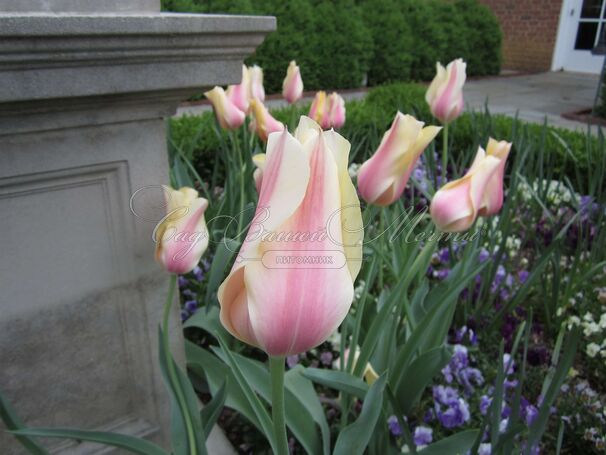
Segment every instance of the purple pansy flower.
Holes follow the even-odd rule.
[[[402,435],[403,431],[400,425],[396,416],[394,415],[393,415],[388,418],[387,424],[388,422],[388,427],[392,435],[397,437],[398,436]]]
[[[423,445],[427,445],[431,443],[433,439],[432,436],[433,431],[430,427],[419,426],[415,428],[414,435],[414,441],[415,445],[419,446]]]

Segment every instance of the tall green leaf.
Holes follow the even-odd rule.
[[[3,394],[0,391],[0,417],[8,430],[20,430],[25,429],[25,426]],[[28,435],[15,434],[18,441],[33,455],[48,455],[49,453],[44,447]]]
[[[168,453],[155,444],[149,441],[131,436],[121,434],[97,431],[81,430],[66,428],[26,428],[28,429],[14,430],[13,433],[22,436],[29,436],[70,439],[93,442],[124,449],[130,452],[142,455],[168,455]]]
[[[382,375],[373,384],[370,388],[364,400],[362,410],[357,420],[343,429],[340,433],[335,445],[333,455],[362,455],[370,440],[382,410],[383,400],[383,395],[386,383],[386,375]]]

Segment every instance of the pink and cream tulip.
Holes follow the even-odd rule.
[[[418,159],[425,149],[442,128],[434,126],[424,127],[424,123],[417,120],[413,117],[398,112],[390,128],[385,134],[375,154],[360,167],[357,179],[358,189],[363,199],[369,203],[380,206],[386,206],[391,204],[401,197]]]
[[[236,107],[245,113],[247,113],[249,109],[250,80],[249,72],[248,68],[244,65],[242,65],[242,79],[240,84],[236,85],[232,85],[228,86],[226,93],[228,100],[232,102]]]
[[[501,209],[503,202],[503,180],[506,161],[511,148],[511,143],[490,139],[486,151],[480,146],[471,167],[465,176],[459,179],[448,183],[435,193],[430,208],[430,213],[433,221],[440,230],[447,232],[461,232],[469,229],[473,224],[478,216],[490,216],[496,214]]]
[[[326,91],[318,91],[315,96],[313,101],[310,107],[309,117],[319,124],[321,124],[324,114],[326,107]]]
[[[176,190],[164,185],[165,199],[167,210],[166,215],[157,226],[154,232],[154,238],[156,242],[156,259],[169,273],[182,274],[190,272],[199,262],[208,245],[209,238],[205,220],[204,213],[208,205],[207,200],[198,196],[198,192],[192,188],[186,187]]]
[[[245,113],[236,106],[233,102],[229,100],[223,88],[217,86],[212,90],[205,92],[205,96],[211,101],[217,119],[221,127],[225,129],[231,130],[239,128],[244,123],[245,117]]]
[[[316,94],[309,111],[309,117],[316,121],[323,129],[336,128],[340,128],[344,125],[346,116],[345,103],[343,98],[334,91],[328,98],[325,91],[318,91]]]
[[[259,194],[260,194],[263,177],[263,171],[265,164],[265,160],[266,156],[264,153],[260,153],[253,156],[252,159],[253,162],[256,167],[255,171],[253,173],[253,177],[255,182],[255,186]]]
[[[462,112],[464,105],[463,94],[462,90],[466,79],[466,64],[461,58],[453,61],[445,68],[438,62],[436,65],[437,69],[437,73],[426,93],[426,100],[434,117],[440,120],[443,124],[447,124],[456,119]]]
[[[327,129],[332,127],[338,129],[344,125],[346,117],[346,112],[344,99],[334,91],[328,98],[327,110],[322,120],[323,128]]]
[[[270,133],[283,131],[285,127],[282,123],[276,120],[269,112],[262,102],[256,99],[252,99],[250,103],[254,119],[250,126],[251,129],[255,130],[260,139],[264,142],[266,142]]]
[[[257,210],[232,270],[218,290],[221,321],[228,331],[241,340],[264,350],[271,356],[283,356],[304,352],[325,341],[342,322],[352,303],[354,281],[361,267],[363,230],[361,213],[356,192],[347,171],[350,143],[334,131],[323,132],[317,123],[303,116],[293,138],[287,130],[269,135]]]
[[[258,100],[262,102],[265,100],[265,92],[263,82],[263,71],[261,67],[255,65],[248,68],[249,77],[250,81],[249,92],[249,98]]]
[[[300,68],[299,67],[294,60],[290,62],[287,70],[287,74],[283,82],[283,88],[282,92],[283,96],[288,102],[288,103],[292,104],[299,100],[302,96],[304,87],[300,72]]]

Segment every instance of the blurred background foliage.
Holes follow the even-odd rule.
[[[288,62],[294,58],[301,68],[306,90],[355,88],[365,85],[373,86],[390,82],[430,80],[435,73],[435,61],[445,63],[462,56],[468,63],[468,76],[479,76],[499,74],[501,61],[500,50],[502,36],[498,22],[490,10],[475,0],[288,0],[162,0],[163,10],[177,12],[270,15],[277,16],[278,27],[245,63],[259,65],[264,69],[266,90],[270,93],[279,92]]]

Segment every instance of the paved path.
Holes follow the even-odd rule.
[[[467,108],[474,110],[483,109],[486,101],[491,113],[499,113],[515,116],[517,111],[519,118],[530,122],[543,123],[546,117],[549,125],[573,129],[586,130],[587,124],[565,119],[560,114],[593,107],[599,76],[585,74],[565,72],[550,72],[531,75],[488,78],[469,81],[466,85],[464,91]],[[592,130],[596,131],[598,127],[593,126]]]
[[[549,72],[531,75],[519,75],[471,80],[466,83],[464,92],[467,110],[483,110],[487,101],[490,112],[515,116],[517,112],[519,118],[531,122],[543,124],[545,117],[550,125],[576,130],[586,131],[587,126],[583,123],[565,119],[560,114],[592,107],[599,79],[597,75],[563,72]],[[177,116],[198,114],[211,109],[207,103],[188,106],[183,106],[178,109]],[[279,96],[274,95],[266,100],[267,107],[274,108],[286,106],[285,101]],[[341,93],[347,101],[364,98],[366,91],[346,91]],[[313,93],[309,93],[302,99],[309,103],[313,98]],[[591,131],[596,132],[598,127],[593,126]]]

